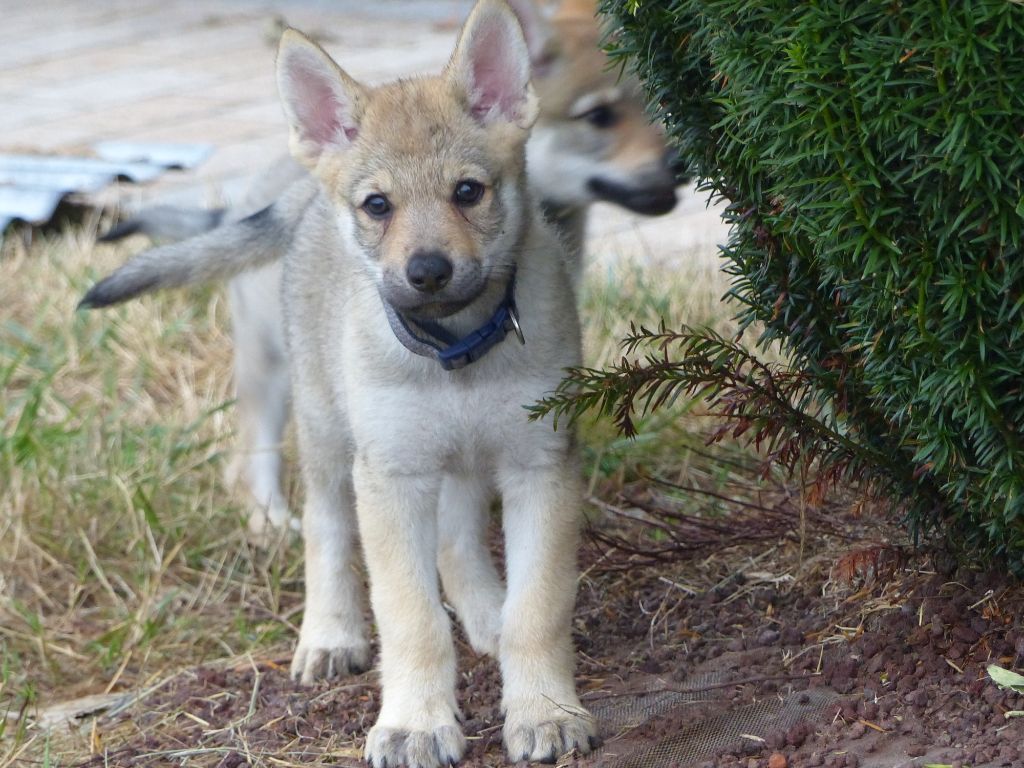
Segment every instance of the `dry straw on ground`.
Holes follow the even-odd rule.
[[[0,767],[58,753],[84,755],[93,747],[88,732],[57,735],[32,726],[38,711],[79,696],[145,689],[197,664],[255,654],[287,659],[301,608],[301,546],[285,537],[267,550],[255,549],[244,535],[245,502],[223,480],[232,458],[231,355],[224,293],[216,287],[147,298],[107,312],[78,313],[74,307],[86,287],[145,244],[137,239],[120,248],[93,245],[98,223],[94,218],[56,233],[9,233],[0,251],[0,627],[0,742]],[[588,362],[600,363],[618,356],[617,341],[632,319],[653,323],[664,315],[682,322],[712,322],[727,331],[729,311],[717,303],[727,286],[706,253],[656,269],[639,262],[592,268],[585,299]],[[659,417],[651,429],[667,438],[658,450],[654,440],[633,444],[617,439],[603,424],[585,424],[587,451],[597,472],[610,463],[623,473],[635,454],[668,458],[671,447],[688,434],[687,422]],[[291,480],[294,502],[302,494]]]

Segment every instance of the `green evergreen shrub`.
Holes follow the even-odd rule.
[[[614,19],[613,51],[638,70],[658,113],[708,189],[730,201],[731,238],[723,253],[746,322],[758,321],[766,330],[762,342],[780,341],[806,380],[800,405],[825,423],[832,434],[857,447],[862,464],[904,498],[910,522],[919,529],[935,525],[966,551],[1003,557],[1020,574],[1024,565],[1024,197],[1024,4],[1007,0],[931,0],[803,2],[779,0],[603,0],[603,11]],[[666,347],[663,334],[650,361],[663,365],[662,355],[694,346]],[[599,386],[611,400],[623,394],[613,386],[605,379]],[[597,380],[592,372],[574,382],[585,389]]]

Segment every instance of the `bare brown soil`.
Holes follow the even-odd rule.
[[[1019,670],[1024,663],[1024,590],[998,574],[963,570],[944,576],[930,570],[928,557],[876,542],[898,538],[876,521],[842,520],[845,531],[875,530],[874,541],[811,534],[804,540],[804,559],[793,531],[772,544],[737,546],[656,565],[629,568],[629,558],[590,546],[585,548],[575,624],[580,689],[601,722],[604,747],[591,758],[563,757],[561,765],[771,768],[814,766],[865,768],[876,766],[1024,766],[1024,718],[1005,718],[1007,712],[1024,710],[1024,696],[998,689],[985,675],[989,662]],[[360,765],[362,738],[374,719],[380,698],[374,674],[302,688],[288,679],[286,652],[279,656],[184,670],[119,714],[100,718],[94,727],[96,754],[82,766],[190,765],[235,768],[250,765]],[[499,671],[492,660],[475,655],[460,636],[459,696],[471,745],[464,766],[502,766]]]

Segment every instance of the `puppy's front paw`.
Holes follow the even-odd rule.
[[[408,768],[440,768],[456,764],[462,757],[466,748],[466,739],[457,725],[442,725],[429,731],[400,729],[377,725],[372,728],[368,735],[365,750],[365,759],[374,768],[397,768],[402,765]]]
[[[305,643],[301,639],[292,658],[291,669],[291,678],[304,684],[311,684],[321,679],[327,679],[361,673],[369,669],[372,658],[370,646],[365,640],[355,640],[347,644],[329,644]]]
[[[582,755],[589,754],[598,744],[595,719],[575,701],[573,706],[559,708],[548,703],[539,709],[548,710],[543,715],[535,708],[523,708],[534,711],[533,717],[510,706],[503,731],[504,744],[510,762],[524,761],[554,763],[561,756],[575,750]]]

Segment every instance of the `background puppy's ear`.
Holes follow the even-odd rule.
[[[451,81],[466,94],[470,112],[477,121],[484,125],[500,122],[511,123],[523,129],[529,128],[536,119],[538,112],[537,100],[530,82],[530,55],[519,22],[505,0],[480,0],[474,8],[464,26],[447,71]]]
[[[597,14],[597,6],[595,0],[562,0],[556,12],[556,17],[562,19],[593,19]]]
[[[506,0],[519,20],[529,52],[533,77],[545,75],[558,56],[558,40],[551,23],[536,0]]]
[[[277,60],[277,77],[279,90],[290,127],[290,146],[293,156],[312,170],[325,150],[345,150],[356,140],[366,99],[365,90],[344,72],[318,45],[294,29],[287,29],[280,42]]]

